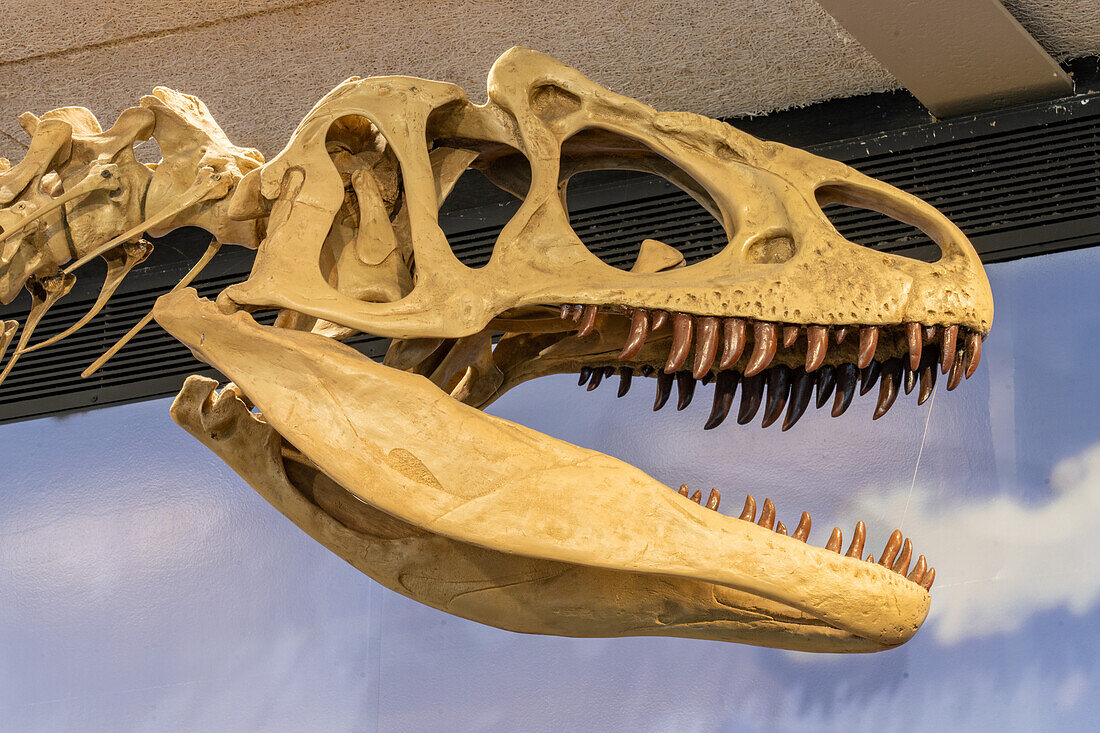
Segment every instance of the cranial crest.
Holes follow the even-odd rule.
[[[198,225],[215,236],[211,248],[182,284],[159,300],[153,314],[160,325],[234,382],[219,393],[210,379],[190,378],[173,407],[173,417],[311,536],[387,587],[447,612],[515,631],[581,636],[675,635],[820,651],[874,651],[906,642],[924,621],[934,572],[896,530],[877,561],[862,558],[867,531],[860,522],[844,555],[839,528],[822,548],[806,543],[812,525],[806,513],[789,534],[769,498],[759,512],[751,495],[738,519],[718,514],[719,492],[673,491],[633,466],[489,415],[480,410],[519,383],[553,373],[578,373],[591,390],[617,371],[622,396],[636,377],[656,377],[658,410],[677,383],[681,410],[701,383],[716,385],[708,430],[724,422],[740,387],[739,423],[746,424],[764,407],[763,424],[792,428],[814,398],[840,416],[855,396],[879,384],[876,419],[917,386],[923,404],[942,370],[950,390],[975,371],[992,318],[992,297],[980,261],[964,235],[931,205],[834,161],[754,138],[725,124],[692,114],[660,112],[604,89],[546,55],[516,47],[493,64],[485,105],[472,105],[456,85],[406,77],[352,78],[335,88],[307,114],[282,152],[269,161],[230,143],[199,100],[161,88],[105,134],[70,109],[43,116],[25,162],[0,175],[1,204],[22,196],[41,212],[106,170],[121,183],[78,194],[92,228],[43,218],[32,228],[26,214],[0,209],[0,237],[14,242],[3,275],[41,291],[39,313],[57,300],[44,286],[97,254],[133,266],[145,250],[119,254],[140,234]],[[566,204],[570,178],[579,172],[607,167],[655,173],[675,183],[715,216],[729,241],[715,256],[689,264],[673,246],[647,238],[629,271],[604,263],[573,232]],[[473,269],[459,261],[440,226],[438,209],[471,166],[523,203],[500,233],[488,264]],[[923,230],[942,250],[937,262],[924,262],[859,246],[837,233],[820,208],[831,201],[874,209]],[[184,287],[223,242],[258,248],[250,277],[206,302]],[[107,141],[156,137],[165,158],[151,171]],[[339,342],[360,331],[394,339],[382,365]],[[275,326],[258,325],[250,311],[279,309]],[[106,198],[141,191],[144,209]],[[15,354],[33,349],[29,322]]]

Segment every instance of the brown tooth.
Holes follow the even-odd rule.
[[[764,375],[758,374],[753,376],[743,378],[741,385],[741,397],[737,422],[741,425],[747,424],[753,420],[761,405],[765,383]]]
[[[600,385],[605,374],[604,370],[601,367],[593,370],[592,375],[587,387],[587,391],[592,391]]]
[[[922,578],[927,568],[926,556],[920,555],[912,570],[908,576],[909,581],[919,582]]]
[[[922,340],[922,332],[921,324],[917,323],[907,323],[905,327],[909,350],[909,361],[911,369],[916,369],[919,367],[923,345]]]
[[[762,427],[767,428],[779,418],[790,395],[792,370],[784,364],[777,364],[769,370],[767,382],[767,398]]]
[[[841,529],[835,526],[825,547],[826,550],[828,550],[839,553],[843,540]]]
[[[890,567],[898,553],[902,545],[902,535],[900,530],[895,529],[890,536],[881,556],[880,555],[879,564],[885,567]]]
[[[673,327],[673,333],[672,342],[664,369],[665,372],[670,373],[677,371],[682,367],[686,360],[691,347],[693,324],[694,320],[690,314],[676,313],[672,315]]]
[[[811,530],[812,521],[810,516],[807,511],[803,511],[799,522],[795,529],[792,537],[805,543]]]
[[[739,519],[751,522],[755,521],[756,505],[755,500],[751,495],[747,495],[743,510],[739,517]]]
[[[839,326],[834,328],[834,334],[835,340],[838,345],[842,343],[848,335],[849,331],[849,327],[845,326]]]
[[[747,325],[745,320],[741,318],[726,318],[723,325],[723,350],[718,369],[727,369],[737,361],[743,352],[747,339]]]
[[[935,579],[935,568],[930,568],[922,578],[919,584],[926,589],[930,591],[932,585]]]
[[[700,379],[709,372],[716,356],[719,338],[719,333],[721,322],[719,318],[707,316],[697,319],[695,355],[693,375],[696,379]]]
[[[775,528],[776,533],[785,536],[789,535],[787,529],[785,525],[782,521],[778,521],[776,525],[776,530]]]
[[[685,497],[688,497],[690,492],[686,484],[682,484],[678,492],[680,494]]]
[[[778,328],[777,324],[766,322],[755,322],[753,326],[754,332],[754,340],[753,351],[744,372],[745,376],[755,376],[770,364],[777,350]]]
[[[806,331],[807,335],[807,350],[805,368],[807,372],[813,372],[819,368],[823,363],[827,353],[828,341],[828,333],[826,328],[822,326],[808,326]]]
[[[801,367],[794,371],[790,395],[790,401],[782,427],[782,431],[786,431],[793,427],[804,414],[812,396],[815,380],[814,375],[808,373]]]
[[[937,333],[937,326],[924,326],[922,330],[925,343],[930,343],[934,341]]]
[[[662,371],[657,371],[657,386],[655,400],[653,410],[656,411],[661,409],[666,403],[670,395],[673,380],[673,376]]]
[[[666,311],[655,311],[652,313],[651,330],[655,331],[660,329],[668,322],[669,315]]]
[[[578,330],[576,334],[578,338],[585,337],[593,331],[595,325],[598,312],[598,306],[592,304],[584,306],[583,314],[580,320]]]
[[[632,368],[628,367],[621,367],[619,371],[620,376],[620,380],[617,397],[622,398],[629,390],[631,385],[633,374]]]
[[[800,332],[800,326],[794,325],[787,325],[782,328],[782,342],[784,348],[788,348],[794,344],[797,340]]]
[[[865,541],[866,535],[865,525],[863,521],[858,521],[854,531],[853,539],[846,553],[846,556],[853,557],[857,559],[861,556]]]
[[[898,357],[890,357],[883,365],[878,401],[872,419],[877,419],[885,415],[893,405],[899,392],[899,384],[901,379],[902,363]]]
[[[680,371],[675,374],[678,396],[678,401],[676,407],[678,411],[685,409],[691,402],[695,390],[696,382],[689,371]]]
[[[873,554],[868,554],[868,555],[865,559],[866,562],[872,563],[874,562],[874,558]]]
[[[768,529],[772,529],[775,519],[775,510],[774,503],[768,498],[766,498],[762,507],[760,517],[757,524]]]
[[[705,506],[710,509],[717,511],[719,507],[721,497],[720,493],[716,488],[712,488]]]
[[[563,320],[569,318],[571,314],[571,306],[568,304],[563,304],[560,308],[560,318]]]
[[[862,396],[869,392],[877,382],[881,372],[882,364],[877,360],[872,360],[870,363],[861,369],[859,394]]]
[[[701,504],[702,498],[702,494],[701,490],[697,490],[690,496],[690,500],[698,504]]]
[[[704,427],[705,430],[713,429],[719,426],[727,417],[732,405],[740,375],[737,371],[719,371],[715,387],[711,413]]]
[[[715,373],[709,371],[699,379],[700,384],[706,385],[710,384],[715,378]]]
[[[905,576],[908,572],[913,547],[910,538],[905,538],[901,552],[891,568],[895,572]]]
[[[654,373],[655,369],[652,365],[646,364],[641,367],[640,372],[642,376],[648,378]]]
[[[587,366],[582,366],[579,373],[578,386],[582,386],[586,384],[591,377],[593,372],[592,368]]]
[[[817,394],[816,399],[816,408],[819,409],[824,406],[835,389],[836,383],[836,368],[831,365],[824,365],[816,373]]]
[[[947,374],[954,362],[957,343],[958,325],[950,326],[942,328],[941,349],[941,370],[943,374]]]
[[[584,307],[578,304],[579,305],[571,305],[571,320],[575,322],[579,322],[583,315],[584,311]]]
[[[871,363],[876,353],[879,329],[874,326],[866,326],[860,329],[859,340],[858,355],[856,364],[861,370]]]
[[[855,365],[849,362],[842,365],[838,368],[836,394],[831,414],[834,418],[840,416],[847,410],[853,399],[857,387],[859,371]]]
[[[948,391],[954,390],[961,382],[964,370],[965,350],[957,350],[954,362],[949,372],[946,387]]]
[[[647,310],[639,308],[634,310],[631,320],[630,331],[626,342],[618,357],[619,361],[633,358],[644,346],[649,327],[649,316]]]
[[[982,340],[981,334],[974,332],[968,332],[966,339],[966,349],[965,370],[964,375],[968,380],[976,370],[979,364],[981,356]]]
[[[921,405],[928,400],[932,393],[936,383],[938,371],[937,366],[937,359],[934,353],[927,353],[922,362],[919,376],[920,388],[918,395],[918,405]]]
[[[917,384],[918,371],[911,368],[908,363],[903,363],[902,380],[903,387],[906,395],[910,394],[915,388]]]

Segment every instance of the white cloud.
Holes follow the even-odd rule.
[[[909,502],[903,531],[914,539],[916,551],[925,554],[938,571],[929,622],[937,639],[946,643],[1013,631],[1037,613],[1062,608],[1081,615],[1094,606],[1100,596],[1100,442],[1076,456],[1059,462],[1051,472],[1051,498],[1032,503],[1004,494],[955,502],[916,488]],[[897,507],[906,503],[906,491],[884,495],[862,495],[856,508],[860,515],[897,517]]]

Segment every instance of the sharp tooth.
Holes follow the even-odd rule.
[[[560,318],[563,320],[569,318],[571,315],[571,306],[568,304],[563,304],[560,308]]]
[[[747,339],[747,325],[745,320],[741,318],[726,318],[723,325],[723,348],[722,355],[719,365],[719,369],[727,369],[737,361],[743,352]]]
[[[905,576],[908,572],[913,547],[910,538],[905,538],[901,552],[891,568],[895,572]]]
[[[937,326],[924,326],[922,330],[925,343],[930,343],[934,341],[937,333]]]
[[[598,306],[589,304],[584,306],[583,310],[583,314],[580,320],[578,330],[576,334],[578,338],[585,337],[593,331],[595,325],[598,312]]]
[[[787,325],[782,328],[782,340],[784,348],[788,348],[794,344],[798,337],[800,332],[800,327],[796,325]]]
[[[878,401],[872,419],[877,419],[885,415],[893,405],[899,392],[899,385],[901,378],[902,364],[900,359],[894,356],[886,361],[883,365]]]
[[[908,579],[914,582],[918,582],[922,579],[927,567],[927,562],[925,556],[920,555],[912,570],[908,575]]]
[[[954,362],[956,349],[957,340],[958,326],[943,327],[942,334],[941,357],[941,369],[943,374],[947,374]]]
[[[864,521],[858,521],[854,531],[853,539],[846,553],[846,556],[853,557],[857,559],[861,556],[865,541],[866,533]]]
[[[807,351],[805,368],[807,372],[813,372],[821,366],[826,356],[828,344],[828,333],[826,328],[822,326],[808,326],[806,331],[807,335]]]
[[[790,368],[782,364],[778,364],[769,370],[767,382],[768,390],[766,406],[762,427],[767,428],[777,420],[781,414],[790,394],[791,380],[792,373]]]
[[[848,335],[849,331],[849,327],[845,326],[839,326],[834,328],[834,334],[835,340],[838,345],[842,343]]]
[[[955,356],[955,358],[950,370],[946,387],[948,391],[954,390],[961,381],[964,370],[965,350],[957,350]]]
[[[586,384],[592,375],[592,368],[587,366],[582,366],[579,373],[578,385],[580,386]]]
[[[775,518],[775,508],[773,503],[770,498],[766,498],[762,507],[760,517],[757,524],[768,529],[772,529]]]
[[[633,370],[629,367],[621,367],[619,371],[620,375],[620,380],[617,395],[620,398],[627,394],[631,385],[633,374]]]
[[[652,313],[651,330],[655,331],[660,329],[667,323],[669,315],[666,311],[655,311]]]
[[[739,519],[751,522],[755,521],[756,505],[755,501],[752,495],[747,495],[743,510],[739,517]]]
[[[879,560],[879,564],[885,567],[890,567],[898,553],[902,543],[902,535],[900,531],[895,529],[889,538],[887,543]]]
[[[658,371],[656,380],[657,382],[656,396],[653,408],[654,411],[660,410],[666,403],[670,395],[672,386],[673,376],[662,371]]]
[[[872,563],[874,562],[874,558],[873,554],[868,554],[868,555],[865,559],[866,562]]]
[[[758,411],[762,401],[765,380],[763,375],[759,374],[743,378],[741,386],[741,396],[737,421],[741,425],[747,424],[753,420]]]
[[[655,369],[652,365],[646,364],[641,367],[640,372],[642,376],[647,378],[651,376],[655,370]]]
[[[720,319],[710,316],[698,318],[693,375],[696,379],[700,379],[709,372],[717,352],[719,336]]]
[[[904,391],[906,395],[910,394],[915,388],[918,382],[918,371],[911,368],[909,364],[903,362],[902,381]]]
[[[757,322],[753,324],[754,334],[754,343],[753,350],[744,373],[746,377],[756,375],[769,365],[774,357],[777,348],[778,328],[777,324],[766,322]]]
[[[932,353],[926,352],[925,357],[922,361],[919,377],[920,385],[920,389],[918,395],[918,405],[922,405],[932,394],[937,378],[937,358],[934,352]]]
[[[663,371],[670,373],[679,370],[686,360],[691,346],[693,323],[692,315],[681,313],[676,313],[672,315],[673,327],[673,333],[672,342],[666,363]]]
[[[709,495],[706,503],[706,507],[715,511],[717,511],[719,507],[721,497],[720,493],[716,488],[712,488]]]
[[[592,391],[600,385],[605,374],[604,370],[601,368],[599,369],[594,369],[590,380],[587,387],[587,391]]]
[[[859,370],[855,365],[849,362],[841,365],[838,369],[836,395],[831,413],[832,417],[839,417],[847,410],[853,399],[858,382]]]
[[[806,543],[811,528],[812,522],[810,515],[805,511],[803,511],[799,522],[795,529],[792,537]]]
[[[841,529],[835,526],[825,547],[826,550],[828,550],[839,553],[843,540]]]
[[[631,317],[630,331],[625,345],[619,355],[619,360],[625,360],[633,358],[644,346],[649,327],[649,319],[648,312],[644,309],[635,309]]]
[[[976,370],[979,364],[981,356],[982,340],[981,334],[972,331],[967,334],[966,341],[966,350],[965,371],[964,375],[968,380]]]
[[[794,371],[793,382],[791,387],[790,402],[781,431],[786,431],[793,427],[804,414],[812,396],[815,380],[814,375],[807,373],[803,368],[799,368]]]
[[[881,372],[881,363],[876,360],[872,360],[869,364],[861,368],[859,394],[862,396],[869,392],[874,386],[877,381]]]
[[[776,533],[784,536],[788,535],[787,529],[785,525],[782,521],[778,521],[776,525],[776,530],[775,528]]]
[[[719,372],[715,388],[711,413],[704,427],[705,430],[715,429],[726,419],[731,408],[739,379],[739,373],[727,370]]]
[[[935,568],[930,568],[927,572],[922,578],[919,584],[927,590],[930,590],[935,578]]]
[[[680,371],[675,374],[678,396],[678,400],[676,408],[679,411],[685,409],[691,402],[695,389],[696,381],[688,371]]]
[[[909,350],[909,362],[912,369],[917,369],[920,363],[923,344],[922,341],[922,331],[921,324],[917,323],[907,323],[905,326],[906,334]]]
[[[584,308],[580,304],[571,306],[571,318],[574,322],[578,322],[581,320],[584,310]]]
[[[860,369],[865,368],[873,359],[876,353],[879,328],[872,326],[866,326],[860,329],[859,339],[858,356],[856,364]]]
[[[682,484],[679,489],[678,493],[685,497],[689,497],[689,490],[686,484]]]
[[[824,406],[835,389],[836,383],[836,368],[831,365],[825,365],[816,372],[817,393],[816,400],[816,408],[819,409]]]
[[[702,494],[701,490],[697,490],[690,496],[690,500],[697,504],[701,504],[702,498]]]

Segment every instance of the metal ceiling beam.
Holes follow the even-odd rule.
[[[1072,95],[1074,86],[1070,78],[998,0],[818,0],[821,5],[907,88],[933,114],[940,119]]]

